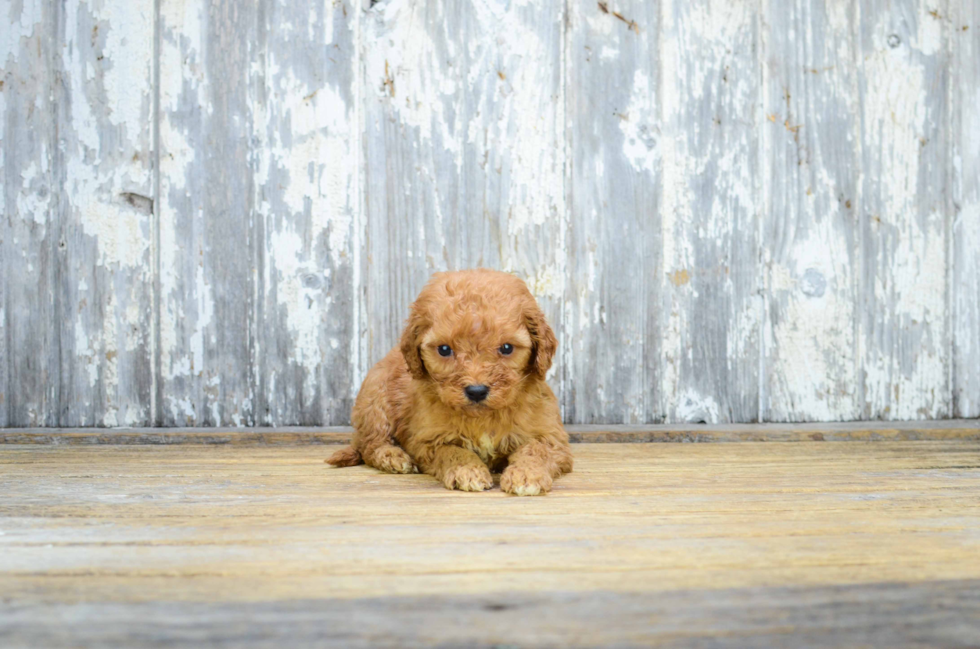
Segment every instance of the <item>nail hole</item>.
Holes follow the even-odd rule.
[[[153,201],[151,198],[138,194],[129,192],[125,192],[120,195],[128,204],[145,214],[152,214],[153,210]]]

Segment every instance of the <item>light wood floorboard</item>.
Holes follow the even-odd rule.
[[[0,646],[161,646],[179,643],[222,645],[448,646],[637,646],[655,643],[714,646],[882,644],[969,646],[980,639],[980,443],[962,440],[888,443],[578,444],[574,473],[560,479],[547,497],[515,498],[494,490],[478,494],[447,491],[425,475],[392,476],[363,467],[336,469],[323,465],[329,446],[0,446]]]

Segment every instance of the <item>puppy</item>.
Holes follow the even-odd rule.
[[[502,491],[520,496],[548,493],[555,478],[572,470],[572,456],[556,398],[544,380],[557,347],[557,339],[523,280],[509,274],[483,269],[435,274],[412,305],[400,345],[370,370],[356,399],[351,418],[355,429],[352,445],[334,454],[326,462],[339,467],[363,463],[389,473],[411,473],[419,470],[440,480],[449,489],[480,491],[493,487],[491,472],[499,472]]]

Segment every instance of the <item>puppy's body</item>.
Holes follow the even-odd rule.
[[[571,454],[555,396],[544,380],[556,347],[556,339],[525,284],[513,275],[482,270],[436,274],[416,300],[399,348],[393,350],[369,372],[358,395],[352,415],[355,431],[352,447],[338,452],[327,461],[341,467],[363,462],[387,472],[406,473],[419,469],[440,479],[447,488],[474,491],[492,487],[490,470],[501,471],[501,489],[522,496],[548,492],[553,479],[572,469]],[[475,400],[467,390],[479,393]]]

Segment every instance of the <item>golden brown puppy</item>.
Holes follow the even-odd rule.
[[[327,462],[336,466],[368,465],[390,473],[412,473],[418,469],[439,479],[449,489],[480,492],[493,486],[491,471],[503,471],[499,482],[503,491],[518,495],[539,495],[551,490],[553,479],[572,470],[572,457],[556,398],[544,380],[557,346],[556,338],[523,280],[509,274],[483,269],[435,274],[414,303],[399,346],[370,370],[356,399],[351,419],[355,428],[352,446],[335,453]]]

